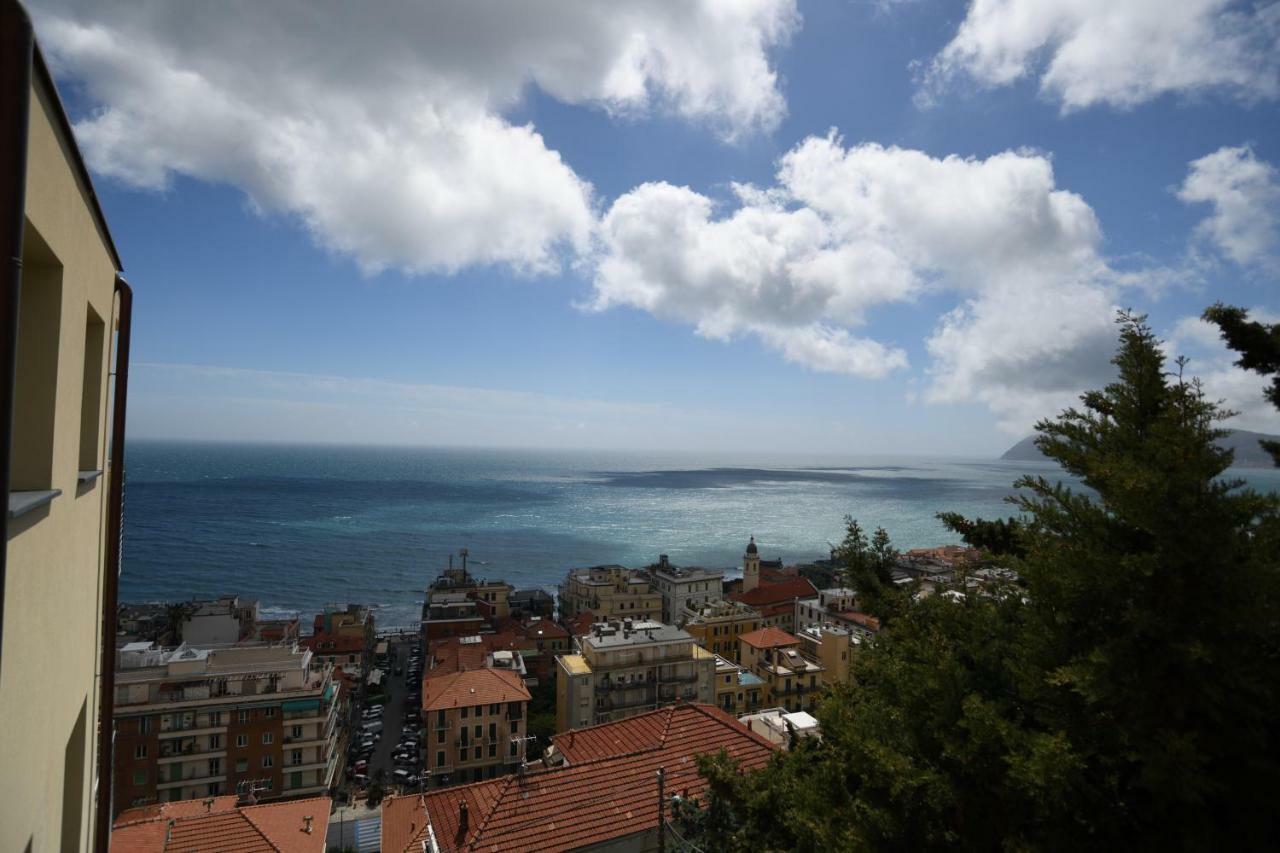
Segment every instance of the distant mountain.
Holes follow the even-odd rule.
[[[1260,440],[1280,441],[1280,435],[1272,435],[1242,430],[1233,430],[1225,438],[1220,441],[1220,445],[1234,451],[1234,466],[1246,468],[1266,468],[1273,467],[1274,463],[1270,457],[1259,445]],[[1029,436],[1008,449],[1000,458],[1001,460],[1022,461],[1043,461],[1047,459],[1034,444],[1035,436]]]

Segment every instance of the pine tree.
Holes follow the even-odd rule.
[[[1265,324],[1248,320],[1248,311],[1219,302],[1204,311],[1204,319],[1219,326],[1223,340],[1229,348],[1241,354],[1235,365],[1273,379],[1264,396],[1276,407],[1280,409],[1280,324]],[[1280,442],[1264,441],[1260,444],[1280,466]]]
[[[1167,371],[1158,342],[1141,317],[1121,316],[1116,382],[1081,397],[1082,406],[1038,425],[1038,446],[1090,489],[1081,494],[1038,477],[1020,480],[1018,554],[1004,559],[1021,577],[1021,586],[906,602],[878,640],[855,657],[853,684],[833,690],[818,709],[823,740],[774,757],[767,771],[738,775],[723,757],[702,760],[723,835],[701,839],[715,849],[859,850],[958,847],[977,849],[1153,848],[1222,849],[1273,847],[1279,839],[1274,795],[1280,788],[1280,729],[1275,712],[1280,684],[1280,503],[1222,477],[1231,455],[1215,446],[1222,414],[1195,383]]]

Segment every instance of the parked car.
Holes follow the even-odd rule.
[[[415,751],[419,748],[416,740],[412,739],[401,740],[399,745],[402,750]]]
[[[393,771],[393,780],[398,783],[407,784],[413,775],[410,771],[402,768]]]
[[[362,788],[367,787],[369,780],[368,776],[365,774],[356,774],[353,780],[356,785]]]
[[[357,773],[364,773],[367,769],[368,764],[367,760],[362,759],[355,762],[354,768]]]
[[[379,720],[367,722],[361,726],[361,730],[367,734],[380,734],[384,724]]]

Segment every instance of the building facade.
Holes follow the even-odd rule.
[[[763,680],[749,670],[717,654],[716,659],[715,704],[721,709],[734,717],[757,710],[762,706],[766,689]]]
[[[832,624],[810,625],[795,634],[800,643],[798,647],[802,655],[820,664],[823,668],[823,679],[827,684],[847,683],[852,680],[851,671],[852,658],[855,650],[861,641],[860,637],[853,635],[849,629]]]
[[[579,653],[558,657],[556,683],[558,732],[614,721],[649,711],[672,702],[689,701],[710,704],[714,702],[715,656],[696,644],[688,633],[672,626],[650,621],[614,620],[607,623],[597,623],[592,632],[578,639]]]
[[[734,662],[739,662],[739,639],[742,635],[756,630],[762,626],[762,618],[759,611],[741,602],[721,600],[702,605],[695,610],[686,610],[683,629],[691,635],[698,644],[714,654],[720,655]]]
[[[692,610],[722,598],[723,571],[693,567],[685,568],[672,565],[664,553],[658,563],[648,568],[648,576],[661,597],[661,621],[679,626],[684,620],[686,610]]]
[[[430,787],[476,782],[513,772],[525,759],[527,708],[531,696],[519,673],[509,668],[491,666],[426,678],[423,685],[422,715],[425,726],[425,767],[430,776]]]
[[[260,799],[328,793],[340,776],[342,755],[337,747],[342,716],[330,665],[313,666],[312,652],[295,644],[161,649],[150,643],[137,643],[120,650],[115,700],[116,742],[115,811],[156,803],[233,794],[243,785],[253,785]]]
[[[571,570],[558,590],[561,620],[568,620],[585,611],[591,611],[598,620],[627,619],[649,620],[659,618],[662,612],[662,597],[652,586],[647,575],[620,565],[611,565]]]
[[[800,651],[799,639],[775,627],[766,627],[740,638],[742,665],[762,679],[765,685],[764,704],[784,708],[787,712],[803,710],[813,711],[824,686],[824,670],[821,664],[806,658]]]
[[[5,551],[0,566],[0,661],[0,850],[77,851],[104,844],[110,828],[110,667],[113,662],[121,514],[119,473],[122,469],[124,396],[120,388],[127,385],[130,291],[119,276],[121,264],[54,82],[35,42],[30,22],[19,2],[0,0],[0,149],[0,301],[5,345],[0,348],[0,440],[6,443],[4,531]]]

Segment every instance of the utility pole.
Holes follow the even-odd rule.
[[[666,834],[665,829],[665,802],[664,789],[665,777],[664,768],[659,767],[657,771],[658,803],[658,849],[659,853],[665,853],[666,848],[665,841]]]

